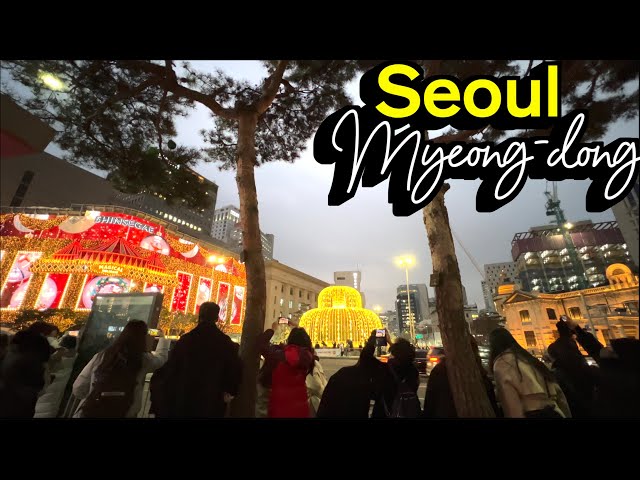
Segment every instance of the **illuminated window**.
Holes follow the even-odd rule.
[[[531,322],[530,315],[528,310],[523,310],[519,311],[520,318],[522,323],[529,323]]]
[[[282,298],[280,298],[280,306],[282,307],[284,304],[284,299]]]
[[[534,347],[536,346],[536,342],[535,335],[533,331],[524,331],[525,336],[525,340],[528,347]]]
[[[569,314],[570,318],[575,319],[581,319],[582,317],[581,311],[579,307],[570,307],[569,310]]]
[[[291,309],[293,308],[293,301],[291,300],[290,299],[288,308]]]

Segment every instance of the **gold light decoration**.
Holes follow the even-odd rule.
[[[320,344],[324,342],[329,345],[336,343],[345,343],[350,340],[357,345],[366,343],[373,329],[382,329],[383,325],[377,314],[370,310],[362,308],[362,300],[359,292],[353,288],[344,286],[330,286],[321,291],[318,298],[319,307],[308,311],[303,314],[300,320],[299,326],[305,328],[310,336],[313,344]]]
[[[34,309],[42,287],[47,275],[44,273],[32,273],[32,274],[29,280],[28,287],[26,292],[22,303],[20,307],[22,309]]]
[[[190,251],[194,249],[197,244],[191,242],[187,243],[180,242],[179,240],[171,235],[166,235],[165,239],[168,243],[172,249],[179,253],[185,253]]]
[[[32,230],[39,231],[50,229],[58,226],[69,218],[68,216],[64,215],[54,215],[47,219],[39,219],[32,215],[24,214],[20,214],[19,219],[23,226]]]
[[[60,308],[66,308],[75,309],[87,276],[85,273],[85,275],[76,273],[77,274],[72,274],[68,280],[68,283],[66,287],[66,292],[64,297],[60,305]]]

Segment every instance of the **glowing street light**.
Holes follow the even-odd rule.
[[[405,255],[396,259],[396,264],[401,267],[405,269],[406,280],[407,294],[407,302],[408,314],[410,330],[410,334],[412,343],[415,342],[415,322],[411,312],[410,300],[409,287],[409,282],[408,269],[415,264],[415,260],[412,256]]]
[[[63,81],[59,78],[53,74],[48,72],[40,71],[38,74],[38,78],[43,82],[45,86],[51,90],[56,91],[62,91],[65,89],[65,85]]]
[[[374,305],[373,308],[374,311],[378,313],[380,313],[382,311],[382,307],[379,305]]]
[[[564,228],[568,229],[568,230],[572,228],[573,228],[573,224],[569,222],[568,222],[564,224]]]

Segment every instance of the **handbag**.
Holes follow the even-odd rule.
[[[315,359],[313,373],[306,376],[306,382],[309,404],[311,416],[315,416],[318,410],[321,400],[322,395],[327,384],[327,380],[321,365],[318,360]]]

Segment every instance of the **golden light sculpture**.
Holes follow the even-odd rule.
[[[330,286],[321,291],[318,298],[319,307],[308,311],[301,316],[299,326],[304,328],[309,334],[314,345],[324,343],[329,346],[333,344],[345,343],[350,339],[355,346],[364,345],[373,330],[383,328],[382,322],[376,313],[370,310],[362,308],[362,300],[359,292],[354,288],[343,286]]]

